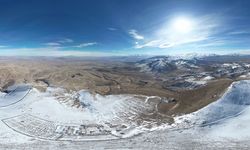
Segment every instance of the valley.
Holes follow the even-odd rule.
[[[248,109],[249,66],[250,62],[237,57],[238,61],[225,60],[211,61],[213,56],[199,58],[179,59],[163,56],[149,58],[140,58],[130,61],[126,58],[115,59],[111,58],[52,58],[48,57],[32,58],[0,59],[1,87],[0,107],[1,131],[0,141],[6,143],[0,147],[5,147],[17,140],[16,144],[20,146],[35,142],[42,145],[48,142],[49,146],[57,145],[53,142],[86,142],[105,143],[105,147],[109,147],[113,140],[126,141],[132,139],[140,143],[151,136],[156,142],[156,133],[163,138],[176,138],[182,140],[182,135],[196,139],[200,136],[204,136],[211,140],[216,136],[219,128],[226,126],[228,130],[239,130],[232,124],[225,124],[224,121],[230,121],[234,118],[242,122],[241,117],[248,119],[248,114],[243,115],[243,111]],[[234,142],[238,141],[230,134],[225,134],[223,138],[217,137],[219,142],[226,142],[224,138],[231,138]],[[170,144],[162,147],[174,146]],[[159,134],[161,131],[167,135]],[[236,56],[229,56],[235,59]],[[202,132],[198,136],[197,132]],[[77,143],[76,147],[81,146]],[[128,143],[123,145],[127,147]]]

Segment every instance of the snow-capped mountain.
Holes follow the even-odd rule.
[[[191,69],[199,68],[197,64],[197,60],[196,58],[190,59],[178,59],[167,56],[156,56],[158,57],[154,57],[142,60],[137,62],[136,65],[138,67],[142,70],[141,71],[157,73],[162,73],[172,71],[178,69],[188,70]]]
[[[192,69],[199,68],[198,65],[198,59],[194,58],[192,59],[187,60],[183,59],[179,59],[172,61],[177,67],[179,69]]]

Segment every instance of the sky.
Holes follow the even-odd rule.
[[[4,56],[102,56],[147,55],[164,55],[194,53],[214,53],[218,54],[231,53],[250,53],[250,0],[52,0],[0,0],[0,55]]]

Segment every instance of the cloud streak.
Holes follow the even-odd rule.
[[[53,42],[44,43],[43,45],[50,46],[51,47],[55,47],[62,46],[66,44],[73,43],[74,41],[74,40],[67,38],[63,38],[63,39]]]
[[[0,49],[3,48],[5,48],[9,46],[1,45],[0,44]]]
[[[76,46],[73,47],[80,48],[87,47],[97,45],[97,42],[90,42],[88,43],[82,43]]]
[[[47,42],[49,43],[45,43],[42,45],[51,46],[53,47],[54,46],[61,46],[61,44],[57,42]]]
[[[111,31],[116,31],[117,29],[112,27],[108,27],[110,28],[106,28]]]
[[[137,40],[143,40],[144,38],[145,37],[141,35],[136,31],[138,30],[130,29],[132,30],[128,30],[130,31],[128,32],[131,37]]]
[[[64,38],[64,39],[58,41],[58,43],[70,43],[75,42],[73,40],[68,38]]]

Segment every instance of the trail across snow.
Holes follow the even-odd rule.
[[[20,101],[28,94],[31,89],[31,86],[27,85],[20,85],[16,86],[11,86],[6,89],[6,93],[0,92],[0,108],[2,107],[6,107],[19,102]]]

